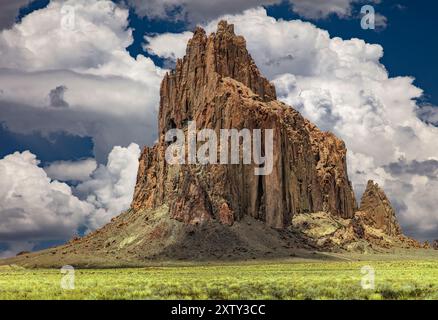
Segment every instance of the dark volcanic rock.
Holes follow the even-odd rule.
[[[233,26],[221,21],[216,32],[207,37],[204,30],[198,28],[188,45],[185,58],[177,61],[176,69],[165,76],[161,86],[161,98],[159,112],[159,143],[152,148],[146,147],[142,154],[132,209],[153,209],[165,204],[169,205],[171,217],[194,225],[213,218],[229,225],[247,215],[263,221],[269,226],[282,229],[290,224],[292,215],[304,212],[326,211],[345,218],[352,218],[356,205],[353,191],[347,175],[346,162],[346,148],[342,141],[330,133],[321,131],[290,107],[276,100],[275,88],[261,75],[248,52],[243,37],[235,35]],[[187,129],[188,121],[195,121],[197,130],[207,128],[215,130],[219,137],[219,129],[274,129],[273,170],[269,176],[254,176],[255,165],[169,165],[164,160],[166,145],[164,135],[168,129]]]

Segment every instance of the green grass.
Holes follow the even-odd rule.
[[[62,275],[59,269],[25,269],[17,267],[0,267],[0,299],[438,299],[438,261],[407,261],[379,262],[366,262],[259,263],[249,264],[248,263],[221,265],[199,266],[153,267],[129,269],[92,269],[75,271],[75,290],[62,290],[60,284]],[[360,284],[362,275],[360,270],[363,265],[373,266],[375,273],[375,290],[363,290]]]

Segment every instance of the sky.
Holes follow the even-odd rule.
[[[395,208],[404,233],[421,240],[438,238],[437,192],[438,154],[435,141],[438,137],[438,82],[433,80],[437,71],[438,41],[433,35],[438,23],[434,16],[438,5],[432,1],[382,0],[363,1],[359,0],[308,1],[300,0],[218,0],[213,3],[200,0],[66,0],[0,1],[0,256],[9,256],[21,251],[39,249],[56,244],[98,228],[129,207],[134,188],[140,151],[144,145],[152,145],[157,138],[156,127],[160,82],[165,73],[185,51],[185,46],[196,24],[214,32],[219,19],[226,19],[235,24],[236,32],[245,36],[249,50],[264,75],[276,85],[279,99],[294,107],[324,130],[330,130],[346,142],[350,177],[359,200],[368,179],[373,179],[384,188]],[[375,29],[363,29],[361,7],[371,4],[375,14]]]

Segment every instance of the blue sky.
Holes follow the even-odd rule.
[[[406,232],[420,239],[438,238],[438,218],[434,211],[438,168],[438,153],[431,150],[432,140],[438,136],[432,124],[438,124],[438,83],[435,79],[437,71],[438,42],[434,34],[438,24],[435,14],[438,4],[430,1],[386,0],[379,1],[337,0],[343,6],[298,7],[297,0],[283,1],[273,5],[264,5],[266,12],[243,13],[243,9],[253,9],[269,0],[255,1],[253,7],[242,1],[221,0],[225,6],[210,9],[189,7],[198,0],[174,1],[182,4],[163,11],[157,1],[115,0],[119,14],[112,25],[111,11],[101,13],[90,7],[90,12],[78,10],[77,17],[90,24],[97,37],[95,41],[85,33],[76,43],[78,33],[64,44],[58,33],[44,29],[44,18],[59,14],[55,5],[50,9],[48,0],[27,1],[22,0],[4,10],[0,18],[0,52],[6,55],[0,68],[0,108],[0,159],[19,151],[21,156],[15,156],[6,164],[12,166],[17,157],[36,175],[47,173],[50,179],[65,183],[73,199],[72,212],[81,212],[73,222],[61,224],[67,238],[76,233],[99,226],[118,212],[126,209],[136,176],[136,158],[142,145],[151,145],[156,138],[156,112],[159,84],[165,68],[175,62],[164,53],[185,44],[181,36],[199,22],[208,28],[211,21],[226,13],[234,16],[237,30],[245,33],[250,50],[259,66],[275,84],[282,100],[292,105],[322,128],[331,130],[345,140],[350,151],[351,176],[359,195],[367,177],[376,179],[383,185],[398,210]],[[288,30],[292,33],[296,30],[316,43],[288,42],[290,34],[284,34],[284,41],[290,48],[277,43],[263,44],[258,35],[252,40],[250,21],[255,16],[264,23],[264,32],[276,32],[281,19],[286,21]],[[39,236],[35,240],[24,232],[21,241],[8,242],[8,235],[1,236],[1,209],[0,212],[0,248],[39,248],[63,240],[63,233],[54,232],[52,236],[44,237],[44,226],[38,227]],[[321,59],[328,59],[327,66],[298,65],[282,61],[282,55],[274,57],[279,65],[284,64],[284,75],[264,64],[265,53],[271,50],[275,52],[299,49],[306,53],[297,60],[319,65]],[[371,4],[386,24],[374,30],[362,30],[360,23],[362,5]],[[322,51],[312,55],[320,47],[312,36],[325,30],[329,32],[331,39],[323,39],[324,45],[331,45],[338,56]],[[154,42],[149,49],[145,49],[145,35],[159,40],[166,33],[173,34],[167,48],[160,47],[160,42]],[[331,70],[345,74],[344,63],[350,64],[351,82],[332,78]],[[36,34],[27,39],[29,32],[13,31],[26,19],[26,26]],[[127,184],[127,194],[116,194],[113,187],[118,183]],[[352,138],[350,123],[357,125],[357,141]],[[20,212],[32,209],[38,223],[38,208],[15,208]],[[61,108],[46,97],[53,95],[61,102]],[[45,31],[54,40],[43,46]],[[128,167],[131,171],[128,179],[119,176]],[[367,45],[347,40],[352,38],[363,39]],[[57,186],[48,184],[48,198]],[[29,154],[22,154],[26,149],[39,161],[36,165]],[[298,87],[307,94],[302,96],[293,91]],[[67,0],[72,6],[84,0]],[[3,39],[16,39],[17,43],[9,44]],[[100,40],[99,29],[108,34]],[[379,48],[385,52],[379,63]],[[82,90],[87,87],[93,88],[84,95]],[[415,77],[413,86],[406,77]],[[275,18],[275,23],[268,24],[269,17]],[[346,41],[336,42],[333,37],[339,37]],[[127,57],[119,54],[120,45]],[[371,84],[361,85],[369,77]],[[294,24],[294,20],[310,22]],[[420,210],[424,216],[413,215]],[[416,87],[424,91],[421,97]],[[128,41],[131,30],[133,41]],[[342,92],[344,87],[353,92]],[[76,175],[82,170],[80,180]],[[52,214],[44,208],[44,214]],[[58,228],[56,223],[50,230]]]

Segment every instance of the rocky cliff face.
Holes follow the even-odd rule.
[[[185,57],[177,62],[175,70],[165,76],[161,88],[161,99],[159,111],[159,143],[152,148],[146,147],[141,155],[139,172],[132,209],[153,209],[167,203],[171,217],[189,224],[196,224],[211,220],[217,220],[228,226],[248,215],[271,227],[283,229],[290,225],[292,216],[299,213],[325,211],[340,217],[351,218],[354,214],[356,207],[355,197],[347,175],[345,144],[331,133],[321,131],[292,108],[276,100],[275,88],[262,76],[246,48],[245,39],[235,35],[233,26],[221,21],[216,32],[208,36],[203,29],[198,28],[189,42]],[[163,138],[167,130],[175,128],[186,130],[189,121],[194,121],[198,129],[210,128],[218,134],[220,129],[274,129],[273,170],[269,176],[254,176],[255,165],[170,165],[165,162],[164,156],[167,145]]]

